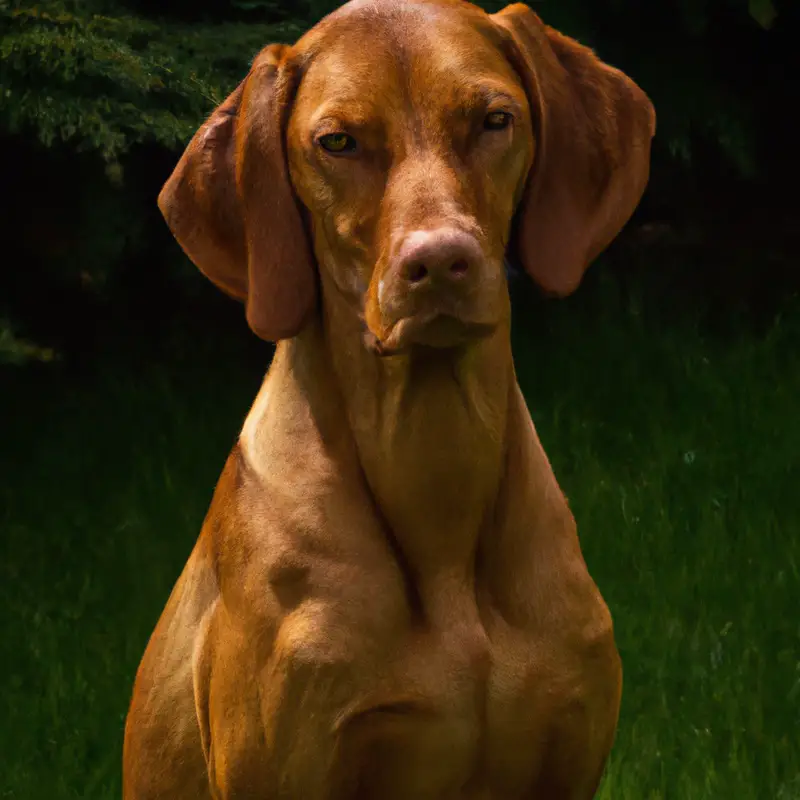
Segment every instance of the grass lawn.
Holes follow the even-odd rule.
[[[602,300],[524,305],[517,310],[515,333],[518,373],[540,435],[576,514],[587,562],[614,614],[625,671],[623,707],[616,746],[599,797],[617,800],[798,800],[800,791],[800,315],[788,316],[760,335],[721,335],[619,303],[605,307]],[[226,340],[164,349],[159,358],[125,359],[69,379],[57,370],[5,369],[0,404],[4,426],[0,477],[0,605],[4,618],[0,644],[0,799],[119,798],[121,738],[132,678],[149,634],[192,547],[223,461],[261,381],[260,367],[244,334]]]

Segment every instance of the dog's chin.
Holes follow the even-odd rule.
[[[366,339],[368,347],[380,356],[402,355],[421,348],[433,349],[441,351],[461,349],[490,336],[498,325],[493,322],[467,320],[445,313],[403,317],[393,324],[383,339],[368,331]]]

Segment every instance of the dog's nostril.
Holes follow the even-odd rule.
[[[468,262],[464,259],[460,259],[451,264],[450,270],[453,274],[457,276],[464,275],[468,270]]]
[[[413,283],[418,283],[428,276],[428,270],[424,264],[419,264],[411,267],[409,271],[409,280]]]

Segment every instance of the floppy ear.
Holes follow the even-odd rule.
[[[536,154],[517,212],[515,238],[516,251],[525,269],[545,291],[562,297],[576,290],[588,265],[608,246],[629,219],[640,201],[649,177],[650,145],[655,132],[655,111],[647,95],[623,73],[601,62],[589,48],[545,25],[530,8],[519,2],[492,16],[493,21],[508,32],[507,56],[523,81],[534,118]]]
[[[255,333],[266,340],[275,341],[297,335],[314,307],[316,298],[316,277],[312,253],[290,182],[285,154],[284,137],[296,81],[293,69],[283,60],[289,48],[284,45],[270,45],[259,54],[246,78],[198,130],[159,195],[158,204],[169,228],[189,258],[210,280],[228,294],[245,301],[247,321]]]

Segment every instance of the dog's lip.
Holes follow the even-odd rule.
[[[415,344],[423,344],[444,349],[451,344],[436,345],[425,341],[425,331],[430,329],[432,324],[440,322],[452,325],[457,337],[459,344],[486,337],[492,333],[497,326],[497,322],[465,318],[455,314],[441,311],[432,311],[427,313],[404,316],[394,321],[389,327],[385,336],[379,337],[371,332],[367,331],[367,343],[378,355],[387,356],[402,354]]]

